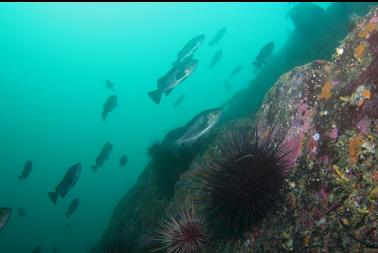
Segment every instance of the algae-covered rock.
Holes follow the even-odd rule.
[[[210,235],[211,242],[204,252],[366,252],[378,246],[378,120],[378,9],[372,9],[365,17],[358,19],[353,29],[335,49],[330,61],[317,60],[283,74],[267,92],[257,113],[232,121],[225,121],[217,131],[216,138],[209,144],[203,145],[204,151],[192,157],[174,185],[174,196],[162,197],[156,183],[156,164],[153,159],[140,177],[137,183],[115,210],[110,224],[101,241],[90,252],[160,252],[158,242],[154,240],[154,230],[162,219],[180,209],[195,206],[199,211],[204,209],[197,200],[201,194],[201,176],[204,172],[204,164],[215,158],[221,142],[224,146],[224,134],[231,130],[242,133],[251,131],[253,125],[263,129],[273,126],[284,131],[283,143],[290,148],[290,159],[292,166],[286,177],[282,192],[284,197],[267,214],[263,220],[252,226],[240,239],[220,238],[215,234]]]
[[[232,242],[212,242],[217,252],[226,252],[219,249],[232,246],[234,252],[363,252],[370,248],[378,248],[378,204],[376,196],[377,186],[376,174],[378,169],[377,144],[378,136],[378,119],[375,111],[369,108],[377,108],[378,82],[378,10],[374,9],[365,17],[359,20],[356,27],[340,45],[330,61],[315,61],[284,74],[268,92],[260,109],[255,118],[255,124],[263,128],[272,125],[286,129],[286,141],[293,149],[292,158],[296,161],[287,178],[286,201],[281,202],[261,223],[251,227],[250,232],[236,244]]]

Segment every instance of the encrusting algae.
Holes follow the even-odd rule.
[[[372,20],[363,25],[363,26],[362,30],[359,33],[359,37],[361,38],[368,39],[371,33],[375,31],[376,28],[377,30],[378,24],[374,22]]]
[[[330,98],[332,94],[331,92],[332,88],[332,84],[330,82],[326,82],[322,88],[322,90],[320,96],[321,99],[326,99]]]
[[[355,48],[354,53],[355,59],[356,57],[359,61],[364,55],[365,49],[366,48],[365,44],[361,44],[363,43],[360,44]]]
[[[358,158],[358,153],[363,142],[363,140],[362,136],[359,135],[351,138],[350,137],[349,146],[349,160],[350,164],[354,166],[357,164]]]

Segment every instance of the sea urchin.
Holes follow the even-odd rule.
[[[160,228],[156,230],[157,234],[156,240],[160,241],[162,245],[162,249],[164,249],[169,253],[196,253],[200,252],[205,248],[208,243],[208,236],[207,231],[204,220],[199,216],[198,217],[193,208],[187,209],[182,209],[179,214],[175,217],[171,216],[166,220],[161,223]]]
[[[257,223],[263,218],[274,203],[281,195],[285,177],[290,166],[287,156],[289,153],[281,144],[283,139],[281,134],[271,128],[265,131],[261,135],[255,128],[251,134],[244,135],[234,132],[228,132],[224,141],[219,144],[219,151],[212,160],[208,164],[203,166],[202,181],[202,187],[200,199],[209,227],[216,230],[217,234],[221,236],[236,237],[242,236],[250,226]]]

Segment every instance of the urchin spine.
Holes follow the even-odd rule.
[[[205,248],[209,241],[206,227],[205,222],[201,217],[197,215],[193,207],[188,209],[181,209],[180,213],[176,217],[172,215],[166,220],[161,223],[159,228],[156,231],[157,235],[156,239],[162,244],[162,248],[166,250],[169,253],[198,253]]]

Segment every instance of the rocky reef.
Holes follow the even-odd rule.
[[[230,103],[230,110],[237,110],[251,90],[268,89],[266,93],[259,90],[259,94],[265,94],[261,106],[248,104],[237,117],[227,117],[216,130],[216,136],[201,144],[200,152],[189,156],[184,164],[177,165],[180,169],[180,174],[172,180],[173,194],[161,194],[158,170],[164,168],[154,157],[140,176],[137,183],[125,196],[114,211],[111,221],[101,240],[91,249],[90,253],[123,252],[163,252],[158,241],[154,240],[154,230],[168,214],[177,213],[180,209],[195,206],[199,212],[206,210],[198,200],[203,193],[202,179],[207,169],[205,165],[217,158],[221,147],[228,145],[226,136],[232,131],[248,135],[254,126],[261,130],[273,127],[281,131],[282,145],[290,149],[286,157],[291,165],[285,176],[279,199],[260,221],[251,226],[237,238],[220,237],[209,229],[209,243],[204,252],[377,252],[378,244],[378,51],[378,8],[373,8],[363,18],[355,18],[352,29],[341,43],[336,44],[338,37],[330,43],[333,53],[329,60],[315,60],[303,66],[299,66],[280,76],[272,87],[257,88],[253,85],[241,95],[237,95]],[[271,64],[279,64],[283,54],[291,47],[293,42],[289,43]],[[319,53],[313,53],[311,57],[327,58]],[[341,7],[336,4],[326,11]],[[265,76],[266,67],[260,75]],[[318,16],[325,14],[314,11]],[[260,82],[258,77],[252,82]]]
[[[294,29],[287,42],[281,50],[274,54],[269,62],[264,66],[256,77],[250,82],[248,87],[236,93],[228,102],[229,107],[225,114],[224,121],[241,118],[255,114],[260,107],[265,94],[281,75],[298,66],[303,65],[318,59],[329,60],[335,49],[339,44],[351,30],[355,23],[352,17],[356,15],[361,16],[367,13],[369,7],[377,3],[355,2],[334,2],[325,10],[312,3],[297,3],[289,12],[287,17],[291,19],[294,25]]]

